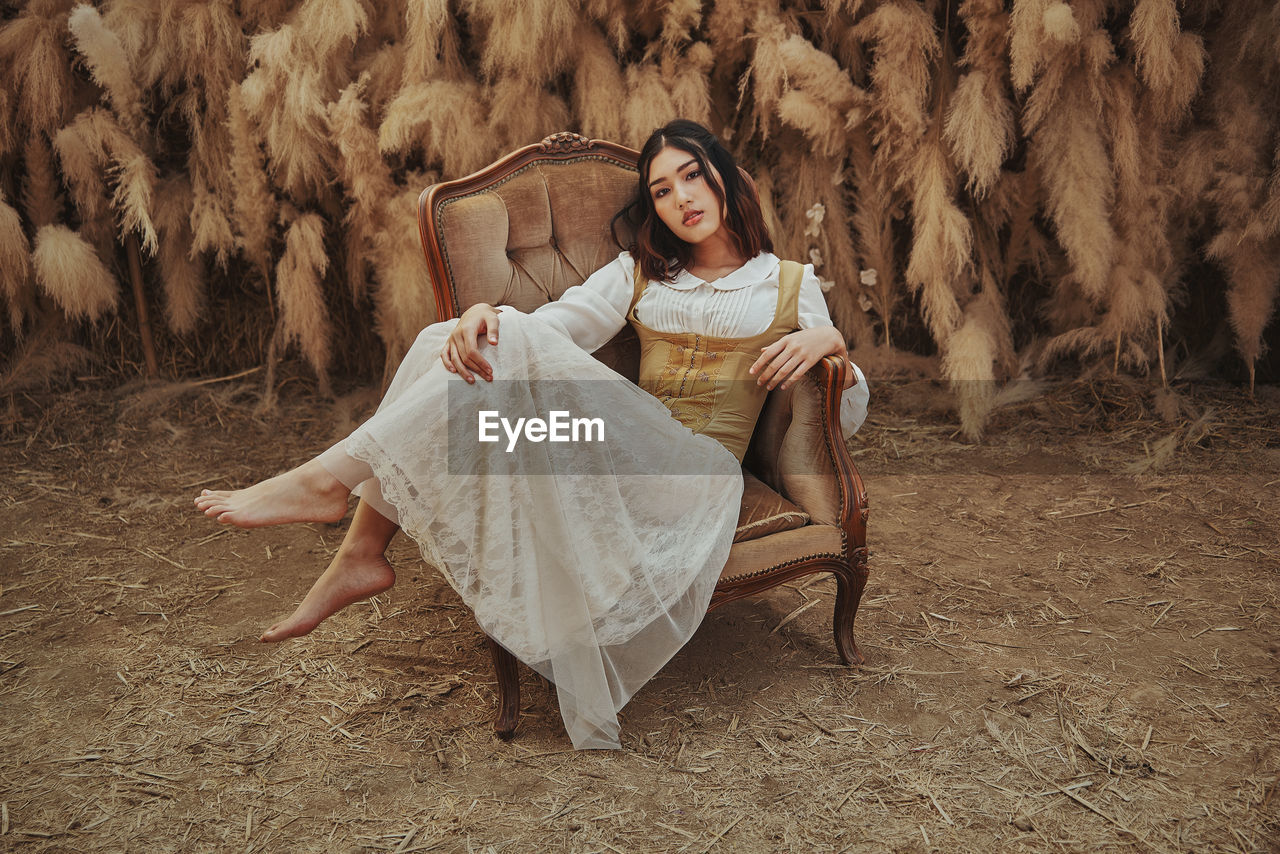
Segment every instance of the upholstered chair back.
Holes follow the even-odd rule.
[[[508,305],[527,312],[555,299],[612,260],[622,251],[611,230],[612,217],[630,200],[637,186],[636,151],[563,133],[521,150],[469,178],[428,189],[419,201],[431,215],[419,218],[425,230],[422,240],[437,242],[443,267],[431,269],[438,306],[451,306],[454,317],[476,302]],[[594,355],[633,381],[638,373],[638,349],[633,331],[628,328]],[[626,247],[632,236],[620,220],[616,227],[618,240]]]

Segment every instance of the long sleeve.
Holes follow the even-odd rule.
[[[626,323],[626,316],[633,293],[633,277],[634,263],[629,253],[623,252],[617,258],[595,272],[580,285],[568,288],[559,299],[536,308],[531,314],[544,321],[588,352],[594,352],[614,337]]]
[[[811,264],[805,264],[798,301],[798,325],[802,329],[833,325],[818,279]],[[867,416],[869,401],[869,391],[865,377],[858,366],[851,362],[857,380],[854,386],[843,390],[840,409],[840,421],[842,434],[847,439],[859,430]]]

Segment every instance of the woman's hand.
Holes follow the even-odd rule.
[[[457,373],[470,384],[475,382],[472,370],[491,383],[493,377],[491,365],[480,355],[478,346],[480,338],[486,334],[490,345],[498,344],[499,310],[488,304],[478,303],[465,311],[448,337],[440,355],[445,368],[451,372]]]
[[[757,375],[757,385],[766,385],[771,390],[779,386],[783,389],[789,388],[822,358],[828,355],[837,355],[847,359],[847,352],[842,334],[833,326],[823,326],[796,331],[763,348],[760,356],[749,370],[750,374]]]

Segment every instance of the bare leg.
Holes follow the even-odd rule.
[[[350,528],[331,564],[311,588],[293,614],[286,619],[271,626],[261,637],[262,642],[275,642],[307,634],[326,618],[347,605],[378,594],[394,586],[395,574],[384,554],[399,526],[362,501],[357,506]]]
[[[195,500],[196,507],[206,515],[220,522],[246,528],[295,522],[335,522],[345,517],[350,490],[321,464],[314,459],[297,468],[244,489],[231,491],[203,490]]]

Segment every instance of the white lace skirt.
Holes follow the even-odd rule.
[[[375,415],[320,460],[340,451],[368,465],[377,481],[358,488],[417,541],[427,562],[438,568],[471,609],[484,632],[555,684],[566,729],[576,748],[618,748],[618,711],[688,640],[702,619],[732,543],[742,489],[741,469],[732,455],[713,439],[690,432],[657,400],[624,379],[537,318],[504,307],[497,346],[481,345],[496,380],[469,385],[444,369],[438,355],[455,320],[425,328],[405,358]],[[601,418],[608,441],[565,443],[524,441],[508,452],[509,435],[498,429],[498,442],[479,444],[477,428],[459,422],[486,408],[545,414],[558,409]]]

